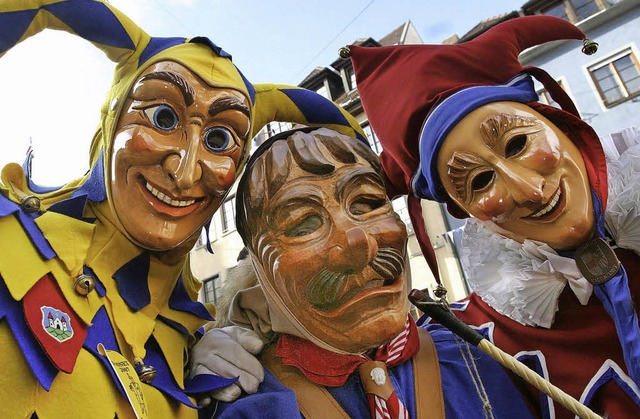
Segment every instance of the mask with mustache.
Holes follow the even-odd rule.
[[[331,310],[341,305],[341,303],[362,288],[367,288],[368,284],[374,285],[379,281],[390,282],[396,279],[403,271],[404,261],[403,253],[395,248],[388,247],[379,249],[375,258],[367,265],[376,272],[380,277],[372,280],[360,286],[354,281],[350,281],[351,275],[344,273],[334,272],[326,268],[323,269],[313,276],[308,285],[305,294],[307,301],[315,307],[322,310]],[[354,285],[349,287],[350,282]]]

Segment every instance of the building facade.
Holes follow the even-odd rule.
[[[532,48],[522,53],[520,59],[523,65],[541,67],[558,80],[574,101],[583,118],[602,136],[638,124],[636,115],[640,114],[640,72],[638,43],[640,39],[640,0],[532,0],[523,4],[522,9],[481,21],[463,36],[453,35],[442,42],[449,44],[467,42],[498,23],[524,15],[549,14],[571,21],[600,44],[598,53],[590,56],[584,55],[574,41],[554,42]],[[213,218],[209,231],[209,238],[214,254],[206,252],[207,237],[203,235],[190,256],[193,273],[204,282],[200,300],[215,303],[226,278],[228,270],[236,265],[242,242],[235,229],[235,188]],[[457,300],[467,295],[469,291],[457,256],[456,246],[459,229],[464,223],[450,216],[444,207],[436,203],[423,201],[423,217],[438,262],[440,279],[448,290],[448,300]],[[381,146],[362,108],[351,61],[347,59],[337,59],[328,66],[315,68],[298,86],[315,91],[339,104],[353,115],[361,125],[373,150],[379,154]],[[436,282],[421,252],[409,219],[405,198],[397,198],[392,203],[406,224],[409,234],[408,250],[413,288],[434,288]],[[365,46],[380,46],[424,43],[410,20],[377,41],[371,38],[358,39],[355,44]],[[253,148],[272,135],[292,128],[291,124],[273,123],[264,128],[254,140]],[[553,101],[542,87],[537,85],[540,101],[554,105]]]

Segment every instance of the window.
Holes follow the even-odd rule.
[[[392,200],[392,205],[395,212],[399,215],[401,219],[405,224],[407,229],[407,233],[409,234],[413,233],[413,229],[410,218],[406,201],[404,197],[400,197]]]
[[[362,126],[364,132],[373,151],[378,155],[382,152],[382,147],[378,138],[374,132],[369,124],[367,124]]]
[[[206,226],[202,228],[201,234],[197,243],[197,247],[202,247],[206,245],[207,243],[207,237],[206,230],[207,226]],[[216,235],[216,231],[213,219],[212,219],[209,226],[209,234],[208,238],[211,243],[215,242],[217,239]]]
[[[595,14],[604,9],[604,5],[602,0],[564,0],[548,7],[540,10],[541,14],[555,16],[566,20],[572,23],[577,23]]]
[[[291,123],[285,122],[271,122],[267,124],[268,136],[270,137],[275,135],[292,129],[293,125]]]
[[[220,297],[222,284],[218,273],[212,277],[203,281],[204,302],[216,304]]]
[[[347,75],[349,79],[349,86],[351,90],[353,90],[357,88],[355,73],[354,69],[352,67],[347,69]]]
[[[597,88],[603,103],[608,107],[612,107],[618,104],[640,95],[640,68],[637,57],[629,48],[588,69]]]
[[[317,88],[317,93],[326,98],[331,99],[326,85],[322,85],[318,90]]]
[[[222,207],[222,229],[223,233],[227,233],[231,231],[235,230],[235,197],[231,197],[225,201]]]
[[[207,238],[205,229],[204,227],[201,231],[201,233],[197,243],[197,247],[201,247],[205,246],[207,242]]]
[[[559,104],[553,100],[551,96],[548,91],[544,88],[541,89],[537,90],[536,94],[537,93],[539,97],[539,102],[548,105],[558,108],[560,108]],[[562,89],[566,91],[565,87],[562,81],[558,80],[556,80]]]

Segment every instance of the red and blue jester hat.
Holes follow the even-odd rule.
[[[575,105],[556,81],[541,68],[521,66],[517,57],[525,49],[551,41],[576,39],[584,41],[583,52],[590,55],[596,51],[598,45],[588,40],[580,29],[563,19],[538,15],[517,18],[498,24],[471,41],[450,45],[415,45],[368,48],[356,46],[349,47],[363,107],[383,147],[380,158],[388,179],[388,192],[391,197],[408,194],[409,212],[422,249],[437,279],[438,275],[433,250],[427,237],[418,199],[426,199],[446,203],[450,213],[459,218],[468,217],[446,194],[438,176],[436,161],[440,147],[449,132],[459,121],[476,108],[492,102],[511,101],[526,104],[543,115],[562,130],[576,145],[583,157],[591,185],[598,236],[604,236],[604,209],[608,196],[607,168],[603,150],[596,132],[581,119]],[[636,383],[640,383],[640,331],[630,295],[626,273],[622,266],[615,277],[604,284],[594,285],[595,291],[614,321],[630,374]],[[539,103],[532,77],[540,81],[561,109]]]

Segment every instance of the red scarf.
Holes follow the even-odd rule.
[[[330,387],[336,387],[344,385],[349,377],[361,365],[372,360],[384,362],[388,368],[399,365],[411,359],[419,351],[419,340],[417,327],[412,317],[408,315],[402,332],[392,340],[377,349],[372,359],[365,355],[343,355],[321,348],[307,340],[283,333],[278,341],[275,350],[275,355],[281,358],[282,364],[297,367],[308,379],[317,384]],[[391,418],[408,417],[406,408],[394,393],[386,400],[371,394],[367,394],[370,410],[374,418]]]

